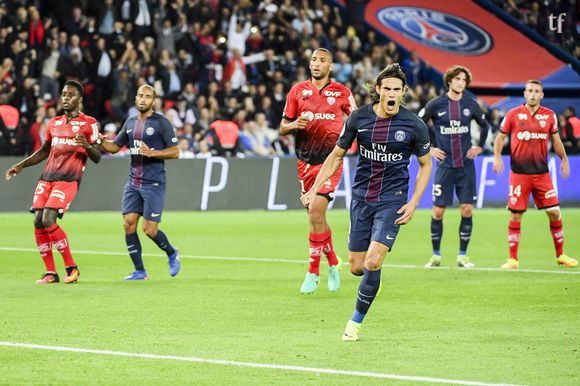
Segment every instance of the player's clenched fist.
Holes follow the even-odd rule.
[[[301,130],[306,128],[307,124],[308,124],[309,120],[306,116],[301,116],[299,117],[298,117],[294,123],[295,123],[295,129]]]
[[[77,133],[75,137],[74,136],[75,144],[76,146],[80,146],[86,149],[87,149],[91,146],[88,142],[86,138],[83,134]]]

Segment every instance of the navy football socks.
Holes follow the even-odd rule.
[[[362,322],[378,292],[380,282],[381,270],[370,271],[365,268],[364,271],[364,275],[359,286],[356,305],[352,320],[358,323]]]
[[[433,249],[433,253],[436,255],[440,255],[440,248],[443,230],[443,219],[438,220],[432,217],[431,222],[431,238]]]
[[[467,250],[471,235],[472,231],[473,224],[472,217],[462,217],[460,223],[459,232],[460,242],[459,255],[465,255]]]
[[[158,230],[156,235],[152,239],[156,244],[159,248],[166,252],[168,256],[174,253],[176,251],[175,250],[171,245],[168,240],[165,234],[160,230]]]
[[[131,234],[126,234],[125,236],[127,248],[136,270],[144,270],[144,266],[142,258],[142,250],[139,238],[136,232]]]

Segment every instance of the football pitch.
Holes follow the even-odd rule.
[[[307,217],[303,211],[165,212],[161,227],[182,255],[182,270],[176,278],[169,277],[166,257],[140,232],[149,281],[127,282],[120,279],[133,270],[125,247],[120,213],[108,212],[70,212],[60,223],[67,234],[81,273],[78,284],[63,285],[64,271],[59,253],[54,253],[62,283],[40,287],[34,284],[44,268],[35,246],[31,214],[1,214],[0,271],[0,384],[166,384],[259,385],[459,384],[580,385],[580,270],[557,267],[546,214],[531,209],[524,217],[520,250],[520,270],[507,272],[497,269],[509,254],[506,239],[508,214],[505,210],[476,210],[469,254],[477,268],[468,271],[456,268],[459,214],[455,209],[446,213],[442,250],[443,268],[422,269],[431,254],[428,211],[418,211],[410,224],[403,227],[382,271],[383,287],[365,320],[360,342],[341,342],[341,334],[351,315],[360,278],[352,276],[346,266],[342,273],[342,286],[336,294],[326,290],[327,264],[321,263],[321,285],[315,294],[308,296],[298,293],[307,267]],[[580,258],[580,209],[563,209],[566,252]],[[328,214],[338,255],[347,256],[348,211],[335,209]]]

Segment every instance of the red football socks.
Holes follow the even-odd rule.
[[[564,234],[562,224],[562,220],[560,219],[556,221],[550,221],[550,227],[556,252],[556,258],[563,254]]]
[[[520,222],[512,221],[510,219],[508,229],[508,240],[510,253],[510,257],[513,259],[518,260],[518,250],[521,232],[520,228],[521,224]]]
[[[70,251],[68,240],[65,232],[57,225],[59,224],[55,224],[50,227],[46,229],[50,238],[50,239],[56,248],[61,254],[64,260],[65,266],[76,266],[74,260]]]
[[[320,274],[319,269],[321,256],[323,248],[322,243],[318,239],[318,234],[309,233],[309,253],[310,255],[308,272],[315,274],[319,276]]]
[[[320,259],[321,252],[320,249],[323,251],[327,258],[329,266],[337,265],[338,263],[337,257],[333,247],[330,227],[326,232],[318,234],[310,233],[309,237],[310,241],[311,257],[312,260],[312,250],[317,248],[318,259]]]
[[[52,245],[51,240],[46,230],[47,229],[35,229],[35,237],[38,249],[43,260],[46,268],[46,272],[56,272],[55,264],[52,252]]]

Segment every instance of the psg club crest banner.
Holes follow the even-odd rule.
[[[451,14],[431,9],[405,6],[383,7],[376,15],[377,19],[386,27],[403,35],[408,39],[432,48],[460,55],[478,55],[487,53],[492,48],[492,38],[484,29],[475,24]]]
[[[546,50],[489,12],[472,1],[442,0],[373,0],[367,4],[365,14],[366,21],[385,36],[409,50],[416,50],[420,57],[442,74],[451,65],[459,64],[468,67],[474,75],[473,85],[481,87],[503,87],[510,83],[523,83],[529,79],[543,79],[566,65],[554,57]]]

